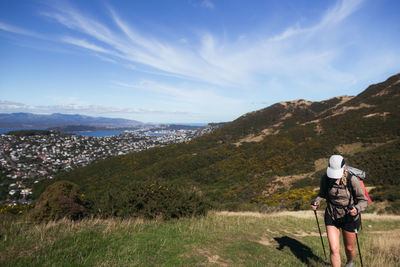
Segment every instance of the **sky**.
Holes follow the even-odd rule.
[[[264,108],[278,102],[299,99],[319,101],[342,95],[356,95],[365,90],[368,85],[386,80],[390,76],[400,72],[400,2],[396,0],[346,0],[331,1],[309,0],[288,1],[278,0],[182,0],[166,1],[162,0],[130,1],[107,0],[65,1],[36,0],[28,1],[2,0],[0,4],[0,113],[25,112],[44,114],[59,113],[122,118],[158,123],[202,123],[231,121],[248,112]]]

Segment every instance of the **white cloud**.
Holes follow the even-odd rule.
[[[209,32],[202,33],[197,43],[189,46],[184,44],[188,41],[166,41],[145,35],[124,21],[113,9],[109,8],[111,18],[118,30],[114,30],[103,23],[65,5],[54,6],[52,12],[45,12],[41,14],[54,20],[80,35],[84,34],[86,38],[78,38],[71,36],[63,36],[60,41],[93,51],[96,56],[105,58],[112,62],[117,62],[134,70],[156,75],[175,77],[205,83],[216,86],[227,86],[231,88],[256,87],[263,87],[257,81],[259,76],[271,76],[278,75],[289,76],[293,73],[312,73],[321,77],[325,77],[327,82],[331,81],[332,77],[347,76],[334,68],[332,63],[341,50],[335,44],[320,46],[316,49],[314,43],[319,42],[327,34],[334,34],[331,28],[344,20],[357,10],[363,0],[348,1],[343,0],[327,11],[316,24],[308,27],[302,27],[297,23],[275,36],[250,36],[246,34],[246,38],[236,38],[236,42],[222,40]],[[30,35],[29,31],[9,26],[1,23],[0,28],[20,34]],[[207,0],[200,3],[209,8],[214,7],[212,2]]]
[[[36,38],[44,39],[46,38],[42,35],[32,31],[24,29],[19,27],[6,24],[2,22],[0,22],[0,30],[22,35],[28,36]]]
[[[120,31],[112,31],[109,27],[70,8],[64,7],[52,13],[46,13],[46,16],[50,17],[69,28],[86,34],[88,38],[96,40],[96,44],[85,40],[72,38],[63,38],[63,41],[88,49],[97,53],[102,53],[118,57],[120,62],[137,70],[157,75],[170,76],[202,82],[218,86],[226,86],[239,88],[246,86],[261,86],[255,83],[258,75],[289,75],[295,72],[313,72],[320,77],[326,77],[328,81],[333,76],[341,76],[340,72],[332,67],[332,62],[338,52],[338,48],[323,47],[316,50],[311,47],[306,47],[316,39],[309,40],[310,35],[323,32],[342,21],[357,9],[362,1],[340,1],[331,9],[324,14],[317,24],[304,29],[298,24],[285,30],[276,37],[259,36],[257,40],[238,38],[236,42],[231,42],[220,40],[215,36],[208,32],[200,34],[200,39],[197,45],[185,46],[180,42],[169,42],[144,35],[125,22],[114,10],[110,9],[111,18]],[[148,68],[135,68],[136,63]],[[212,2],[201,2],[205,5],[212,5]],[[299,47],[303,42],[305,47]],[[104,49],[108,46],[112,49]],[[293,37],[297,38],[290,41]]]
[[[206,8],[213,9],[215,8],[214,4],[209,0],[203,0],[201,4],[201,6]]]
[[[87,17],[79,12],[67,7],[52,12],[42,13],[42,14],[55,20],[70,29],[86,34],[88,38],[96,40],[96,43],[70,37],[65,37],[61,40],[90,50],[96,52],[103,52],[107,54],[111,54],[119,58],[121,62],[128,62],[141,64],[155,70],[180,76],[182,78],[193,79],[214,84],[224,85],[228,84],[237,83],[230,76],[229,70],[222,69],[211,61],[207,61],[196,51],[205,51],[213,48],[208,46],[207,39],[210,35],[206,33],[203,37],[204,40],[200,47],[190,48],[182,46],[182,42],[173,44],[143,35],[123,21],[112,8],[110,11],[111,17],[120,31],[111,31],[110,28],[95,20]],[[103,48],[109,46],[112,50]],[[217,73],[224,73],[222,76]]]
[[[269,39],[272,41],[282,41],[291,37],[299,35],[309,35],[317,33],[326,29],[334,25],[339,23],[344,20],[359,8],[359,7],[364,0],[342,0],[337,2],[335,6],[327,11],[318,23],[310,27],[301,27],[299,23],[294,26],[289,27],[280,34]]]
[[[371,55],[365,51],[359,56],[357,66],[349,70],[337,63],[338,58],[345,56],[346,46],[349,42],[355,42],[346,27],[351,17],[362,5],[363,0],[345,1],[338,1],[311,25],[304,26],[298,21],[274,36],[268,36],[262,33],[246,32],[232,38],[221,37],[209,31],[197,32],[197,39],[190,36],[179,38],[174,37],[168,40],[140,31],[126,21],[114,10],[109,8],[111,24],[107,24],[84,13],[67,6],[53,6],[51,12],[41,13],[69,29],[69,35],[58,39],[62,42],[92,51],[94,55],[105,61],[119,64],[136,72],[141,72],[154,76],[153,80],[170,81],[170,84],[145,80],[131,84],[115,83],[115,85],[134,89],[151,91],[169,101],[183,110],[192,110],[189,106],[199,109],[204,109],[205,104],[211,101],[216,111],[217,104],[229,113],[235,108],[224,108],[228,105],[235,106],[244,104],[237,99],[248,99],[249,93],[255,92],[262,96],[268,96],[264,91],[277,92],[277,88],[281,91],[286,91],[292,94],[301,95],[301,90],[308,90],[309,95],[314,92],[338,89],[354,83],[356,76],[375,69],[367,66],[376,65],[380,58],[393,58],[393,63],[398,59],[398,54],[387,50]],[[19,34],[30,35],[29,31],[0,24],[1,29]],[[237,98],[225,97],[233,92],[237,93]],[[175,86],[177,80],[181,81],[179,87]],[[361,40],[356,46],[364,46]],[[214,7],[212,2],[208,1],[210,7]],[[225,92],[216,89],[224,88]]]
[[[108,54],[112,54],[114,53],[110,51],[97,45],[90,43],[85,40],[81,39],[77,39],[72,37],[63,37],[62,40],[63,41],[67,43],[73,44],[73,45],[77,46],[97,52]]]
[[[241,100],[219,94],[215,88],[207,88],[201,87],[197,88],[193,88],[193,85],[186,84],[174,85],[174,86],[149,80],[142,80],[135,83],[130,83],[114,81],[113,84],[120,87],[127,88],[144,92],[151,92],[154,96],[154,100],[162,100],[167,101],[168,106],[179,107],[180,110],[192,110],[197,113],[216,113],[224,110],[235,113],[243,106],[243,101]]]

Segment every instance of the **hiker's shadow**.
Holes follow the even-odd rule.
[[[326,265],[327,263],[319,257],[314,254],[310,248],[297,240],[293,238],[286,236],[282,236],[284,237],[276,237],[274,238],[279,244],[278,250],[282,250],[286,245],[297,258],[308,266],[310,266],[312,262],[317,263],[322,265]]]

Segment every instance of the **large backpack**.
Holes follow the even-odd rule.
[[[366,176],[364,171],[358,169],[350,166],[346,166],[346,170],[350,175],[349,179],[347,182],[346,186],[350,192],[350,196],[349,201],[347,206],[343,206],[337,205],[332,202],[331,201],[329,197],[329,191],[332,186],[334,186],[335,181],[334,179],[330,179],[330,183],[328,184],[327,189],[326,195],[327,197],[327,201],[331,203],[333,206],[343,208],[341,209],[346,209],[349,207],[352,200],[354,201],[354,204],[357,204],[357,199],[355,195],[355,192],[352,185],[351,179],[356,179],[352,177],[356,177],[359,180],[360,184],[363,189],[364,193],[368,200],[368,203],[372,202],[367,192],[363,182]]]
[[[370,198],[363,182],[366,176],[364,171],[358,169],[350,166],[346,166],[346,168],[347,172],[353,176],[357,177],[363,189],[364,193],[368,200],[368,203],[372,202],[372,200]],[[350,186],[350,190],[352,194],[354,194],[353,189],[352,191],[351,181],[347,184]],[[356,199],[353,195],[353,199],[356,200]]]

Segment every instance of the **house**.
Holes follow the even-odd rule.
[[[25,188],[27,189],[22,189],[21,192],[21,196],[22,194],[24,198],[25,197],[31,194],[32,194],[32,189],[30,188]]]

